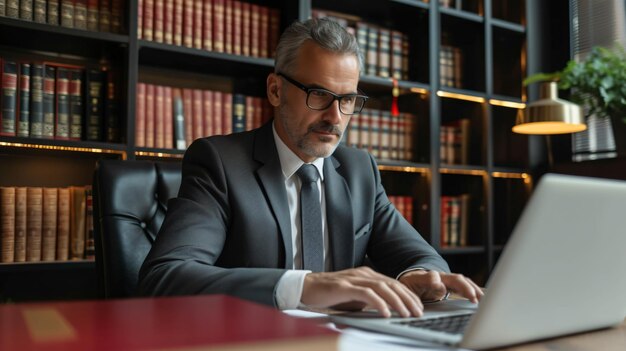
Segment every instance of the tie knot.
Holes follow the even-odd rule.
[[[297,174],[300,179],[303,183],[315,182],[318,180],[319,176],[318,172],[315,166],[314,166],[310,164],[303,164],[297,172]]]

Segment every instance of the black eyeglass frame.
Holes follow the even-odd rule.
[[[306,103],[307,107],[313,110],[320,111],[326,110],[333,104],[335,100],[339,100],[339,109],[342,114],[347,115],[352,115],[360,113],[369,97],[365,95],[359,94],[337,94],[333,92],[326,89],[320,88],[313,88],[305,85],[288,76],[283,73],[278,72],[276,75],[282,77],[290,83],[303,91],[307,94],[306,99]],[[322,108],[314,108],[309,105],[309,96],[312,91],[320,91],[330,95],[334,98],[329,101],[328,105]],[[355,110],[351,113],[345,113],[342,109],[341,100],[347,97],[358,97],[363,99],[363,102],[360,107],[355,104]],[[360,90],[357,91],[361,92]]]

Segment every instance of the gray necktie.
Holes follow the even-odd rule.
[[[324,267],[323,260],[323,239],[321,209],[320,198],[317,182],[319,175],[316,167],[310,164],[305,164],[296,172],[302,183],[300,194],[301,214],[302,247],[303,251],[303,268],[315,272],[322,272]]]

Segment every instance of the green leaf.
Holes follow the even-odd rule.
[[[523,80],[523,85],[526,86],[537,82],[550,81],[555,81],[559,79],[561,73],[559,72],[556,72],[552,73],[539,73],[529,76]]]

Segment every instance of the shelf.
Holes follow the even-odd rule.
[[[484,253],[486,249],[482,246],[466,246],[464,247],[442,247],[438,250],[441,254],[448,255],[473,254],[477,254]]]
[[[7,148],[11,148],[15,151],[23,151],[28,153],[34,150],[41,150],[50,151],[91,153],[96,154],[117,154],[122,156],[122,160],[126,158],[126,145],[121,144],[94,142],[61,140],[43,139],[39,139],[19,137],[0,137],[0,147]]]
[[[144,148],[137,148],[135,151],[135,157],[162,158],[169,158],[182,159],[185,152],[185,150],[164,149]]]
[[[63,261],[41,262],[6,263],[0,263],[0,274],[5,273],[41,272],[76,270],[91,270],[95,269],[95,261],[91,260],[80,260],[78,261]]]
[[[401,4],[412,6],[424,9],[428,9],[429,8],[429,4],[426,2],[418,0],[391,0],[391,2],[395,2]]]
[[[493,26],[508,30],[522,34],[526,32],[526,28],[523,25],[493,18],[490,22],[494,25]]]
[[[51,56],[66,57],[76,57],[80,58],[89,57],[93,59],[99,59],[115,50],[129,45],[129,37],[125,35],[103,32],[89,31],[45,24],[4,17],[0,17],[0,42],[4,47],[17,48],[30,51],[36,51]]]
[[[382,159],[377,161],[379,170],[382,171],[405,172],[408,173],[425,173],[430,171],[430,165],[421,163],[415,163],[407,161],[393,160],[386,160]]]
[[[359,82],[361,84],[382,86],[390,88],[394,87],[393,86],[393,79],[389,78],[374,76],[364,75],[360,77]],[[429,92],[430,86],[426,84],[416,82],[398,80],[398,88],[409,90],[415,93],[426,94]]]
[[[483,16],[466,11],[460,10],[444,7],[439,8],[440,13],[446,15],[478,23],[484,23],[485,20]]]
[[[437,91],[437,95],[440,97],[467,101],[481,103],[486,103],[486,93],[471,90],[459,89],[447,87],[442,87],[441,90]]]
[[[497,106],[510,108],[517,109],[523,109],[526,107],[526,103],[525,99],[521,99],[520,97],[514,97],[506,96],[502,95],[492,94],[488,102],[492,105]]]

